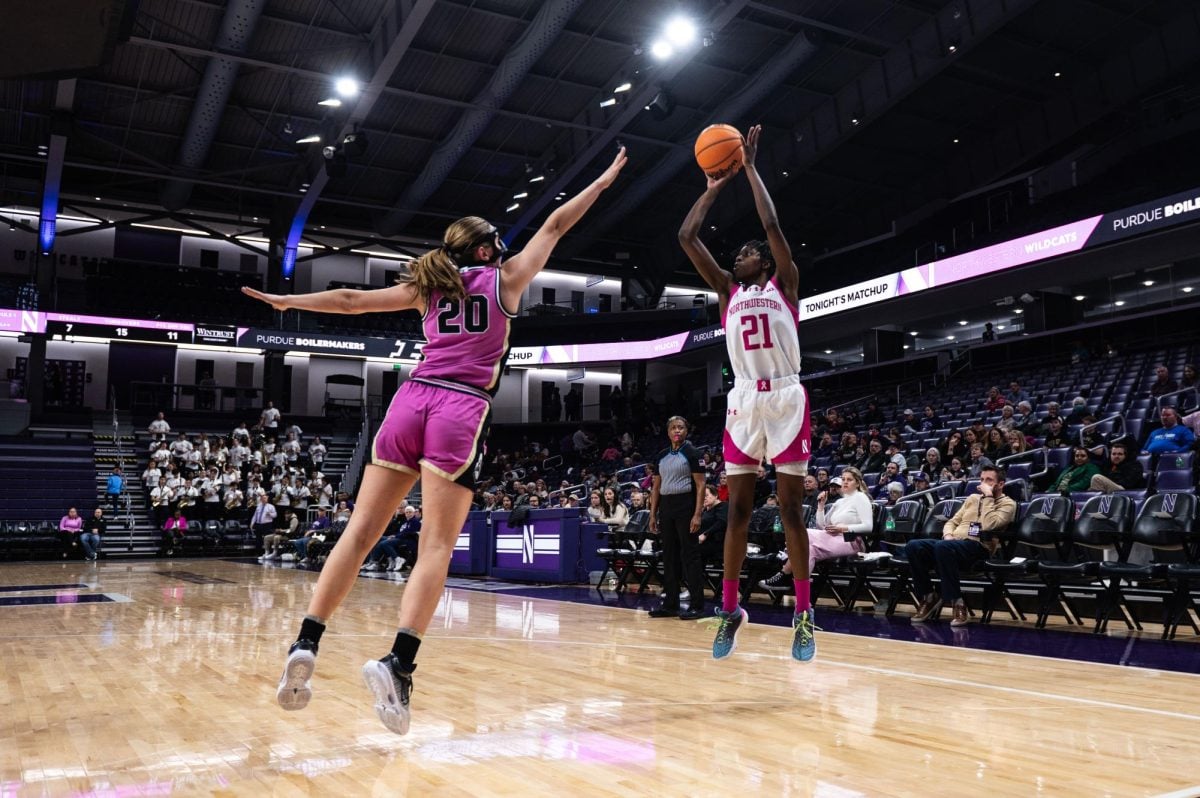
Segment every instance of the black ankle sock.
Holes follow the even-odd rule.
[[[322,635],[326,628],[325,624],[307,615],[303,620],[297,639],[309,640],[318,645]]]
[[[398,632],[391,651],[400,665],[407,670],[411,670],[414,666],[415,657],[421,643],[421,638],[411,630],[405,629]]]

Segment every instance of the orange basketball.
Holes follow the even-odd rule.
[[[703,172],[711,177],[718,178],[741,167],[743,138],[741,133],[733,126],[725,124],[714,124],[704,129],[697,138],[694,149],[696,160]]]

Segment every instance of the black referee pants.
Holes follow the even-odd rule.
[[[682,494],[660,495],[658,521],[663,567],[663,587],[662,604],[664,608],[677,609],[679,605],[680,582],[681,574],[690,594],[689,608],[702,611],[704,604],[703,565],[698,535],[690,532],[690,522],[695,512],[696,496],[694,491]]]

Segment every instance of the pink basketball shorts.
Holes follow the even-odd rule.
[[[483,458],[490,420],[491,400],[481,389],[440,380],[410,379],[401,386],[394,396],[373,442],[372,459],[373,464],[419,475],[422,466],[446,479],[473,489]]]

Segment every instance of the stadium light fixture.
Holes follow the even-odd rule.
[[[693,21],[683,16],[677,16],[669,19],[664,29],[665,37],[670,43],[678,47],[685,47],[689,45],[697,38],[697,28]]]
[[[1181,290],[1185,293],[1190,293],[1194,290],[1192,286],[1184,286]]]
[[[506,207],[506,212],[512,212],[520,207],[520,202],[515,202]]]
[[[600,102],[600,107],[603,108],[614,106],[617,104],[617,99],[614,97],[610,97]]]
[[[1142,280],[1142,285],[1146,287],[1152,287],[1156,282],[1152,279]]]
[[[296,140],[296,143],[301,145],[308,144],[321,143],[322,140],[320,135],[312,134]]]
[[[359,90],[359,86],[357,80],[352,77],[346,76],[336,80],[335,85],[335,89],[339,95],[346,98],[355,96]]]
[[[656,60],[664,61],[672,57],[675,53],[675,49],[670,42],[665,39],[657,39],[650,45],[650,53]]]
[[[318,105],[327,107],[336,108],[342,106],[342,102],[339,98],[331,97],[322,100],[318,102]]]
[[[614,88],[614,94],[618,93],[629,92],[632,88],[632,83],[627,81],[620,84]]]

